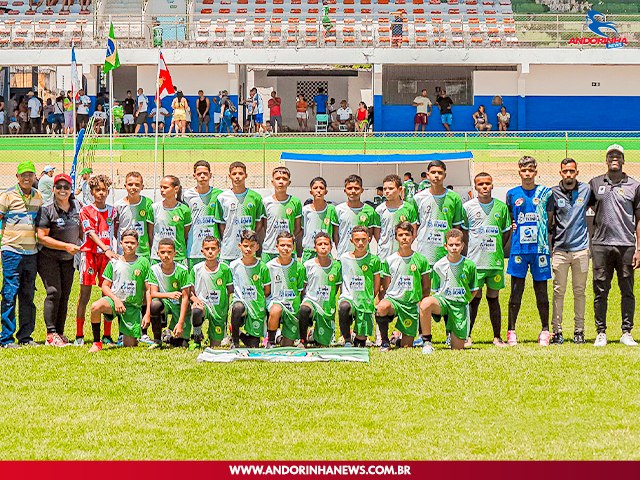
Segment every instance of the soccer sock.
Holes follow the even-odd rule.
[[[268,342],[269,344],[274,345],[276,340],[276,334],[277,330],[267,330]]]
[[[421,335],[422,340],[425,342],[431,342],[432,340],[432,335],[430,334],[428,335]]]
[[[76,338],[79,338],[84,337],[84,325],[85,319],[83,318],[77,318],[76,321]]]
[[[94,343],[97,343],[101,341],[100,330],[100,323],[92,323],[91,326],[92,324],[93,339]]]
[[[542,330],[547,332],[549,329],[549,302],[547,286],[547,280],[543,281],[534,281],[533,283],[537,306],[541,322]]]
[[[501,308],[498,296],[494,298],[487,297],[487,301],[489,309],[489,315],[492,326],[494,338],[501,338]]]
[[[473,328],[478,312],[479,306],[481,301],[481,297],[476,296],[471,300],[470,305],[470,320],[469,337],[471,336],[471,332]]]
[[[360,339],[356,338],[355,340],[354,338],[354,346],[358,348],[365,348],[366,346],[366,339]]]
[[[351,305],[347,302],[341,302],[338,310],[340,331],[346,343],[351,343],[351,331],[350,331],[352,320],[351,309]]]
[[[143,318],[146,312],[146,303],[142,305],[141,310],[141,315]],[[148,327],[144,328],[142,328],[141,331],[142,335],[147,336],[148,336]],[[152,331],[153,333],[153,328]]]
[[[193,308],[191,312],[191,317],[193,329],[192,337],[200,337],[202,334],[202,325],[204,321],[204,310],[197,308]]]
[[[232,341],[236,346],[239,345],[240,339],[240,328],[244,322],[244,318],[245,308],[243,304],[239,302],[235,302],[232,307],[231,316],[231,331]]]
[[[111,337],[112,323],[112,321],[110,320],[106,320],[105,318],[104,325],[104,336],[109,337]]]
[[[311,324],[311,319],[312,313],[311,309],[306,305],[301,305],[298,315],[299,323],[300,335],[300,339],[302,343],[306,343],[307,340],[308,330]]]
[[[515,330],[516,323],[521,304],[522,297],[525,285],[525,278],[517,278],[512,276],[511,283],[511,293],[509,301],[508,318],[508,330]]]
[[[390,343],[389,336],[389,324],[393,321],[393,317],[387,316],[380,316],[376,315],[376,322],[379,327],[381,339],[381,345],[387,345]]]

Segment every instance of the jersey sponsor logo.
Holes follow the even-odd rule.
[[[522,198],[518,198],[515,202],[515,206],[519,207],[520,206],[524,203],[524,199]]]
[[[233,224],[234,222],[234,225],[248,226],[252,225],[253,220],[251,216],[241,216],[239,217],[234,219]]]
[[[545,267],[548,265],[548,261],[546,256],[544,255],[542,255],[538,257],[538,263],[539,267]]]
[[[566,206],[566,202],[565,199],[558,199],[558,203],[557,201],[558,207],[563,208]]]
[[[606,191],[606,187],[603,185],[598,188],[598,194],[604,194]]]
[[[444,294],[446,296],[464,296],[466,292],[465,288],[461,287],[449,287],[445,289]]]
[[[527,213],[526,212],[524,221],[527,222],[537,222],[538,220],[538,214],[536,213]]]
[[[59,227],[64,227],[65,223],[65,220],[62,218],[58,218],[56,221],[56,225]]]
[[[426,227],[429,228],[443,229],[442,230],[448,229],[448,222],[445,220],[430,220],[426,222]]]
[[[362,276],[355,276],[350,279],[350,286],[351,290],[356,291],[364,291],[365,289],[365,278]]]
[[[623,188],[621,187],[616,190],[619,195],[623,197],[625,196],[625,193]]]

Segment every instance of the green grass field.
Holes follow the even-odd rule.
[[[0,417],[1,459],[509,459],[640,459],[640,426],[637,421],[640,411],[640,349],[617,345],[620,334],[619,294],[615,286],[610,303],[610,340],[616,341],[603,349],[569,344],[540,348],[535,341],[540,328],[531,287],[526,290],[518,330],[522,345],[507,349],[494,348],[484,301],[474,333],[474,347],[462,353],[443,349],[443,325],[435,324],[434,335],[436,354],[424,357],[417,348],[383,354],[372,348],[370,364],[197,364],[197,353],[180,350],[112,349],[90,357],[86,347],[58,349],[47,347],[0,350],[2,406]],[[42,317],[43,291],[39,282],[36,339],[43,342],[45,329]],[[592,293],[588,294],[587,337],[592,342],[595,336]],[[71,311],[67,325],[67,335],[73,337],[75,325]],[[571,337],[573,319],[565,322],[566,337]],[[507,292],[502,298],[505,333]],[[73,290],[71,307],[74,311],[77,288]],[[565,302],[571,311],[572,298],[569,293]]]

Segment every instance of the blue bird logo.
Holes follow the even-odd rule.
[[[588,28],[595,34],[601,37],[609,38],[609,36],[601,30],[603,29],[607,29],[614,32],[616,37],[619,36],[614,22],[607,22],[601,21],[606,17],[601,13],[594,10],[590,10],[587,14],[586,19],[586,23]]]

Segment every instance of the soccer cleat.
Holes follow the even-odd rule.
[[[344,348],[352,348],[353,344],[350,342],[345,342],[344,344]]]
[[[620,343],[627,346],[637,346],[638,344],[633,338],[630,332],[624,332],[620,339]]]
[[[391,336],[390,341],[390,345],[394,346],[394,345],[399,347],[401,342],[401,337],[402,339],[400,332],[396,331],[394,331]]]
[[[509,330],[507,333],[507,344],[510,346],[516,346],[518,342],[517,341],[517,336],[515,330]]]
[[[365,347],[368,348],[375,346],[375,345],[368,337],[365,342]]]
[[[111,337],[106,335],[102,337],[101,342],[106,346],[114,346],[115,344],[115,343]]]
[[[62,340],[64,344],[65,342],[65,346],[69,346],[67,345],[70,344],[70,342],[67,337],[62,334],[59,334],[59,335]]]
[[[154,343],[153,339],[149,336],[149,335],[145,334],[140,337],[139,342],[145,344],[150,345]]]
[[[545,346],[543,347],[549,346],[551,335],[551,334],[548,330],[544,330],[542,331],[541,331],[538,338],[538,342],[540,346]]]
[[[45,342],[45,346],[54,346],[54,333],[47,333]]]
[[[88,352],[89,353],[96,353],[101,351],[103,347],[103,344],[100,342],[94,342]]]
[[[424,340],[420,337],[422,336],[419,336],[415,338],[413,343],[413,347],[422,347],[424,344]]]
[[[447,333],[446,339],[445,341],[445,345],[447,348],[451,348],[451,333]]]
[[[434,353],[436,351],[435,350],[431,342],[424,342],[423,346],[422,347],[422,354],[426,354],[425,355]]]
[[[550,341],[551,344],[560,345],[562,345],[564,342],[564,338],[562,332],[557,332],[555,333],[554,333]]]
[[[226,347],[230,345],[231,343],[231,337],[227,335],[222,340],[220,346],[222,347]]]
[[[265,349],[272,349],[276,347],[276,344],[275,344],[268,342],[267,343],[265,347]]]
[[[464,344],[464,348],[469,348],[471,347],[473,343],[471,337],[467,337],[467,338]]]
[[[148,349],[151,350],[157,349],[161,349],[162,346],[161,343],[157,343],[155,342],[150,345],[149,345]]]
[[[36,342],[32,340],[29,340],[25,342],[20,342],[21,347],[22,346],[33,347],[38,347],[41,345]]]
[[[17,343],[9,343],[7,344],[2,345],[2,348],[9,349],[18,349],[22,346]]]
[[[65,343],[63,339],[59,334],[55,333],[48,333],[47,335],[47,339],[45,343],[45,345],[58,347],[64,347],[68,345],[68,343]]]
[[[240,346],[231,340],[229,344],[229,349],[232,350],[240,348],[238,347]]]
[[[167,328],[163,330],[161,336],[161,341],[168,344],[170,343],[172,338],[173,338],[172,331]]]
[[[598,334],[594,342],[594,346],[597,347],[603,347],[607,345],[607,340],[606,333],[602,332],[603,333],[598,333]]]
[[[380,347],[380,352],[385,353],[390,352],[391,350],[391,345],[388,343],[383,343]]]
[[[84,337],[76,337],[76,338],[73,344],[75,346],[83,346],[85,342],[84,341]]]
[[[503,348],[508,346],[502,339],[498,337],[493,339],[493,345],[497,347]]]
[[[575,331],[573,340],[575,344],[584,344],[585,342],[584,333],[582,332],[576,332]]]

